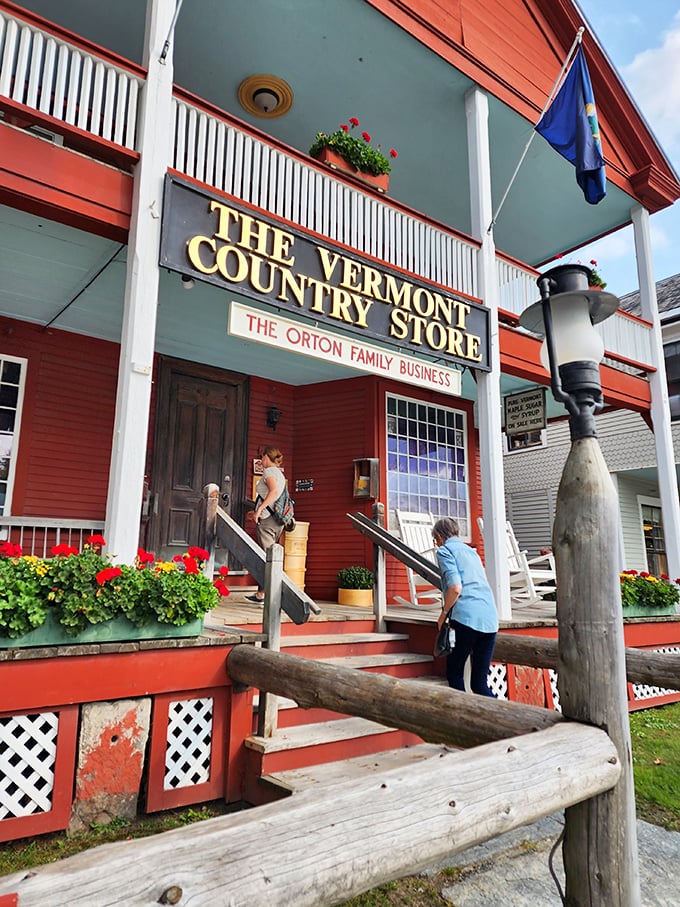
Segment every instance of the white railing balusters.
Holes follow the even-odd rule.
[[[23,103],[27,75],[31,37],[32,37],[29,27],[25,27],[20,30],[19,44],[15,68],[15,74],[14,85],[12,95],[13,100]]]
[[[31,49],[30,60],[30,68],[26,93],[25,102],[27,105],[37,109],[37,100],[41,81],[42,71],[44,38],[39,32],[36,36]]]
[[[66,111],[64,117],[64,121],[74,126],[77,106],[80,78],[81,54],[76,52],[71,55],[68,75]]]
[[[55,62],[57,55],[57,46],[55,40],[50,37],[45,44],[45,50],[42,81],[40,87],[38,110],[49,115],[51,113],[52,93],[52,83],[56,70]]]

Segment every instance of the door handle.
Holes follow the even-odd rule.
[[[221,494],[221,498],[224,504],[228,505],[230,501],[230,494],[227,492],[225,492]]]

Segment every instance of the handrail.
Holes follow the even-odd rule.
[[[220,507],[211,505],[214,514],[213,523],[208,532],[207,542],[214,548],[208,547],[209,554],[213,554],[217,539],[253,577],[260,587],[265,588],[266,574],[266,556],[263,550],[236,521]],[[296,624],[303,624],[309,619],[310,613],[320,614],[320,608],[306,593],[298,588],[284,573],[282,579],[281,607]],[[208,495],[215,485],[206,485],[203,493]]]

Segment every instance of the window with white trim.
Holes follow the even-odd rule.
[[[395,509],[432,514],[434,518],[452,517],[459,523],[461,538],[470,539],[469,491],[467,457],[467,417],[465,412],[399,396],[386,395],[387,431],[387,493],[388,527],[392,530],[396,529]]]
[[[648,572],[655,577],[668,574],[668,565],[662,515],[661,500],[638,495],[638,502],[640,510],[644,546]]]
[[[11,511],[11,502],[13,485],[16,468],[16,459],[18,447],[20,422],[26,372],[27,360],[9,356],[0,355],[0,515],[8,515]]]

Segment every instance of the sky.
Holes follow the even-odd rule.
[[[578,4],[676,172],[680,174],[680,0],[615,0],[577,0]],[[618,296],[637,290],[638,284],[632,227],[628,227],[569,255],[570,260],[588,263],[592,258],[598,262],[598,270],[607,282],[607,290]],[[650,217],[650,226],[654,271],[657,281],[680,272],[680,201],[671,207]]]

